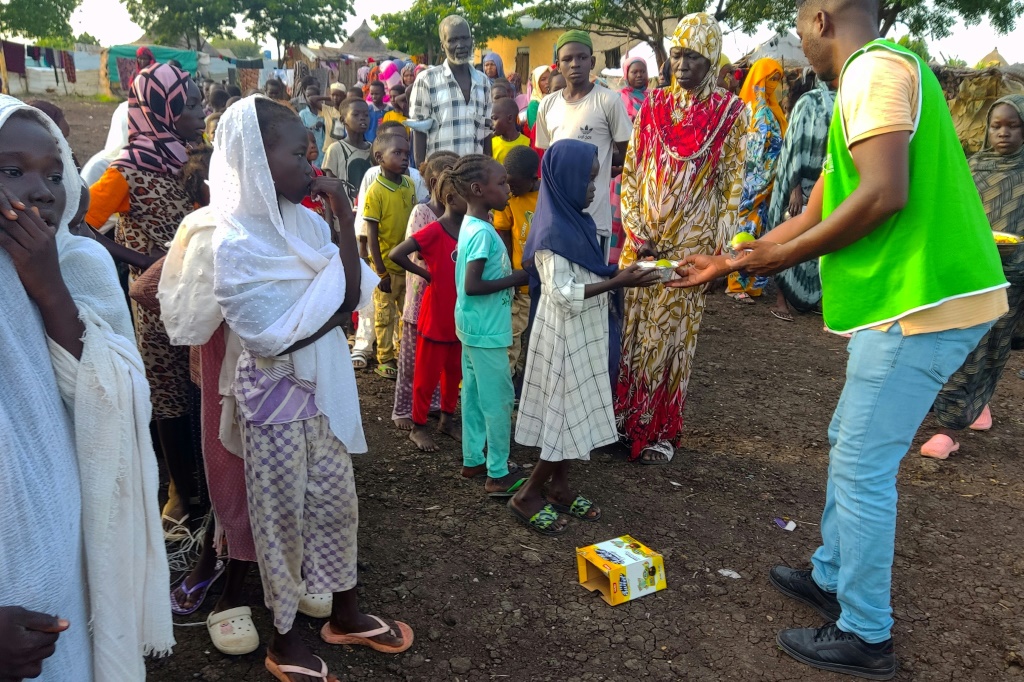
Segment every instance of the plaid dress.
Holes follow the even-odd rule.
[[[615,442],[617,437],[608,370],[608,296],[600,295],[584,299],[585,285],[602,281],[602,277],[550,251],[538,251],[534,260],[543,286],[531,334],[515,436],[516,441],[523,445],[541,448],[540,457],[543,461],[588,460],[593,449]]]
[[[433,124],[427,135],[426,156],[438,151],[451,151],[461,156],[469,154],[482,152],[484,140],[491,135],[491,105],[490,88],[486,75],[471,68],[472,81],[468,103],[464,97],[447,61],[441,65],[430,68],[420,74],[413,85],[410,100],[410,120],[431,120]]]

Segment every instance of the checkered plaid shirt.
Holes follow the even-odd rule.
[[[491,102],[489,82],[483,73],[471,68],[472,82],[468,104],[446,60],[442,65],[429,68],[418,76],[413,84],[410,100],[410,118],[414,120],[431,120],[433,124],[427,135],[426,152],[428,156],[436,151],[445,150],[461,155],[482,152],[483,142],[491,133]]]

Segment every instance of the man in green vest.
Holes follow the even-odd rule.
[[[760,240],[743,244],[737,256],[690,256],[680,268],[678,286],[696,286],[736,270],[767,276],[820,256],[824,320],[831,331],[851,334],[846,382],[829,428],[830,456],[826,497],[821,526],[822,544],[811,558],[812,570],[772,567],[769,581],[783,593],[816,609],[828,622],[824,627],[782,630],[776,638],[780,647],[799,661],[818,668],[875,679],[891,679],[897,666],[891,635],[890,587],[895,538],[898,467],[941,387],[1007,307],[1004,278],[995,244],[940,87],[930,69],[913,53],[879,38],[877,0],[798,0],[797,28],[805,54],[820,79],[839,82],[825,165],[805,212],[775,228]]]

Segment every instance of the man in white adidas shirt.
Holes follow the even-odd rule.
[[[585,31],[571,30],[561,35],[556,44],[559,72],[566,79],[567,87],[544,98],[539,107],[536,124],[536,146],[544,150],[560,139],[575,139],[593,144],[598,148],[599,173],[594,183],[598,189],[595,199],[586,210],[595,220],[598,236],[607,258],[611,243],[612,213],[609,190],[613,166],[621,166],[625,157],[626,147],[632,132],[632,125],[619,94],[590,81],[590,74],[595,65],[591,38]]]

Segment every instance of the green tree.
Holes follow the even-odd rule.
[[[8,36],[15,35],[38,39],[70,39],[72,35],[69,19],[75,8],[80,4],[80,0],[4,0],[0,5],[0,35]]]
[[[437,29],[442,18],[452,14],[463,15],[471,26],[475,42],[480,45],[495,37],[521,38],[527,32],[520,23],[521,13],[514,10],[516,0],[415,0],[407,11],[373,16],[372,20],[378,26],[373,35],[386,38],[389,47],[409,54],[426,55],[427,63],[437,63],[443,55]]]
[[[144,29],[151,39],[161,44],[176,46],[183,42],[188,49],[197,50],[201,48],[205,39],[212,36],[225,35],[235,24],[234,13],[239,11],[239,0],[126,0],[126,5],[132,19]]]
[[[227,38],[215,37],[209,40],[210,45],[217,49],[227,49],[240,59],[246,59],[259,58],[262,54],[262,49],[259,43],[251,40],[242,39],[231,37]]]
[[[74,39],[75,44],[90,45],[100,45],[99,40],[90,34],[86,32],[81,34]]]
[[[926,36],[936,39],[947,37],[957,21],[961,20],[968,25],[975,25],[986,19],[998,32],[1005,34],[1013,30],[1017,20],[1024,11],[1024,4],[1016,0],[879,0],[879,32],[884,38],[896,25],[903,25],[912,36]],[[792,27],[796,21],[794,3],[787,0],[718,0],[713,9],[717,17],[742,30],[749,31],[766,22],[777,28]]]
[[[925,40],[921,38],[904,35],[895,43],[912,51],[922,58],[927,64],[932,59]]]
[[[730,27],[749,33],[766,24],[780,31],[794,27],[796,11],[793,0],[634,0],[628,3],[617,0],[539,0],[527,13],[554,26],[589,26],[592,32],[602,35],[649,42],[661,63],[667,56],[663,48],[663,39],[670,34],[677,18],[690,12],[707,11]],[[1024,11],[1024,3],[1017,0],[880,0],[879,26],[881,35],[885,36],[898,24],[906,27],[912,36],[929,36],[936,39],[948,36],[955,21],[962,20],[970,26],[987,19],[999,32],[1006,33],[1014,28],[1016,20]]]
[[[343,39],[345,35],[342,25],[347,17],[352,14],[351,0],[242,0],[244,16],[249,23],[250,33],[257,39],[272,37],[277,42],[279,64],[281,63],[283,46],[302,45],[314,42],[322,44]]]

